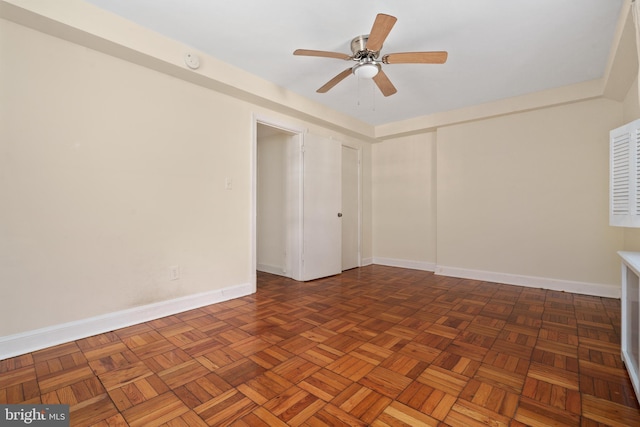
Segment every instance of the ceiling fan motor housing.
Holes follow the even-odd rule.
[[[372,61],[378,58],[381,50],[375,51],[367,50],[366,46],[369,36],[367,35],[362,35],[354,38],[351,42],[351,52],[352,50],[354,60],[370,59]]]

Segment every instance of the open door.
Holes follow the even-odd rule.
[[[342,272],[342,255],[341,251],[342,241],[341,212],[342,194],[341,190],[342,180],[342,147],[339,141],[305,133],[303,144],[303,240],[302,245],[303,251],[302,280],[307,281],[338,274]]]

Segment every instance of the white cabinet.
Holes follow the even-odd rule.
[[[621,313],[622,317],[621,330],[622,335],[621,340],[621,351],[622,357],[628,372],[638,400],[640,401],[640,380],[639,376],[640,356],[640,252],[618,252],[622,259],[622,290]]]

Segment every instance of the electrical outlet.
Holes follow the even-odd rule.
[[[169,267],[169,280],[173,280],[172,281],[181,279],[180,278],[180,271],[179,266],[173,266]]]

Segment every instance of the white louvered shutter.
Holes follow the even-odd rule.
[[[610,131],[610,225],[626,227],[640,227],[640,119]]]

